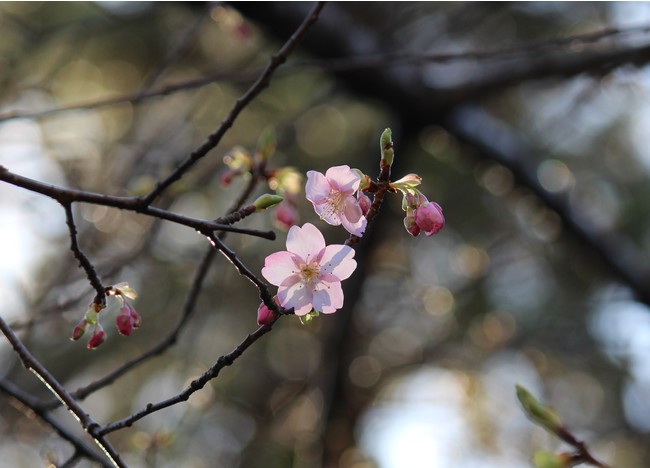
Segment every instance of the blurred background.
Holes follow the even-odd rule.
[[[395,179],[413,171],[423,177],[422,192],[443,207],[448,225],[437,236],[411,238],[402,226],[401,197],[390,197],[357,249],[358,271],[345,284],[345,309],[305,325],[289,316],[186,403],[160,411],[109,437],[130,467],[526,467],[535,451],[568,449],[525,418],[515,397],[514,384],[522,384],[556,409],[577,436],[587,441],[596,456],[616,467],[650,467],[650,183],[650,3],[330,3],[268,88],[243,112],[218,146],[157,202],[157,206],[209,220],[222,216],[248,182],[237,177],[228,188],[220,184],[224,156],[237,144],[252,151],[263,129],[274,126],[279,144],[269,166],[321,171],[345,163],[374,176],[378,172],[380,132],[390,126],[396,146]],[[115,195],[142,195],[213,132],[313,5],[305,3],[4,3],[0,6],[0,164],[21,175],[62,186]],[[40,361],[70,390],[90,383],[157,344],[178,322],[196,270],[209,247],[205,239],[188,228],[105,207],[75,204],[81,246],[108,285],[127,280],[140,294],[135,304],[144,326],[128,339],[118,335],[108,318],[106,343],[92,353],[68,337],[95,294],[70,251],[64,211],[51,199],[0,183],[0,312]],[[256,329],[257,290],[218,255],[214,260],[190,321],[175,345],[81,402],[100,424],[115,420],[177,393]],[[66,461],[74,449],[4,393],[0,399],[0,459],[8,466],[38,466]],[[284,248],[286,235],[266,212],[243,221],[241,226],[277,230],[276,242],[231,234],[225,242],[257,273],[268,254]],[[48,401],[51,397],[41,383],[22,367],[6,340],[0,340],[1,379]],[[308,201],[299,197],[300,223],[318,221]],[[83,434],[76,421],[60,408],[53,413],[69,430]],[[329,243],[343,242],[346,233],[320,224]]]

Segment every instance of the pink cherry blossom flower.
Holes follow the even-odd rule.
[[[445,221],[442,211],[442,208],[436,203],[427,201],[415,210],[414,214],[415,218],[415,222],[419,228],[423,231],[426,236],[430,236],[440,231],[444,227]]]
[[[332,225],[341,225],[350,233],[357,236],[362,236],[366,228],[367,222],[358,201],[354,196],[360,185],[361,176],[346,165],[329,168],[325,175],[316,171],[307,171],[308,178],[305,189],[306,197],[313,205],[316,212],[323,220]]]
[[[314,225],[307,223],[302,226],[292,226],[289,231],[286,244],[287,251],[276,252],[266,257],[262,275],[272,284],[278,286],[278,300],[283,308],[294,308],[295,314],[301,316],[306,315],[314,309],[323,313],[332,313],[343,306],[344,295],[341,286],[341,281],[349,277],[355,269],[354,250],[348,246],[335,244],[326,246],[323,235]]]

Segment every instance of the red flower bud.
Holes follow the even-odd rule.
[[[75,341],[81,338],[85,333],[87,325],[86,319],[82,319],[74,328],[72,333],[71,340]]]
[[[98,324],[95,329],[93,334],[88,342],[86,346],[89,349],[94,349],[101,345],[105,341],[106,335],[102,327]]]
[[[269,325],[273,323],[278,315],[274,311],[270,309],[263,303],[258,307],[257,321],[258,325]]]

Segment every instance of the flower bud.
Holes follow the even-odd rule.
[[[85,319],[80,320],[74,328],[72,333],[71,340],[75,341],[81,338],[85,333],[88,324]]]
[[[263,303],[258,307],[257,320],[258,325],[271,325],[277,319],[277,314]]]
[[[561,453],[557,454],[545,451],[539,451],[534,454],[533,461],[535,468],[569,468],[573,466],[571,454],[566,453]]]
[[[420,235],[420,228],[416,223],[414,214],[414,210],[408,208],[406,216],[404,219],[404,225],[408,233],[414,237]]]
[[[285,231],[298,222],[298,213],[295,207],[291,204],[287,202],[281,202],[277,207],[275,211],[275,216],[274,220],[276,225]]]
[[[430,236],[440,231],[444,227],[445,221],[441,208],[436,202],[426,202],[414,211],[415,222],[420,229],[424,231],[425,235]]]
[[[267,194],[263,194],[255,200],[253,204],[256,212],[262,211],[266,209],[276,205],[283,201],[283,197],[277,195]]]
[[[133,321],[129,314],[119,314],[116,319],[116,324],[118,331],[121,335],[128,336],[130,335],[133,329]]]
[[[527,390],[523,387],[518,385],[516,387],[516,394],[527,416],[535,422],[553,433],[558,434],[562,428],[562,422],[558,415],[551,410],[545,405],[541,403]]]
[[[101,345],[105,340],[106,336],[105,332],[100,324],[96,324],[93,334],[90,339],[86,345],[87,349],[94,349]]]
[[[380,142],[381,158],[384,164],[388,165],[388,166],[392,165],[394,156],[393,143],[391,138],[392,134],[391,130],[388,128],[385,129],[380,138]]]
[[[274,154],[277,142],[276,141],[276,135],[274,130],[271,126],[263,131],[258,140],[257,146],[256,157],[259,162],[267,160]]]
[[[142,321],[141,317],[132,306],[129,306],[130,310],[130,315],[132,319],[132,325],[134,329],[138,329],[141,325]]]
[[[357,194],[357,199],[363,215],[365,216],[368,212],[370,208],[372,203],[369,197],[362,192],[360,190]]]

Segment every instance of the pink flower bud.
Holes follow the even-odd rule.
[[[370,208],[372,203],[369,197],[364,193],[360,191],[357,194],[357,199],[363,215],[365,216],[368,212]]]
[[[121,313],[117,316],[116,320],[116,324],[118,331],[121,335],[128,336],[130,335],[133,329],[133,320],[128,311],[125,313]],[[124,311],[125,308],[121,309]]]
[[[420,227],[416,223],[414,212],[415,211],[411,209],[407,209],[407,214],[404,220],[404,225],[408,233],[413,236],[418,236],[420,232]]]
[[[415,222],[420,229],[424,231],[425,235],[430,236],[440,231],[444,226],[445,222],[441,207],[436,202],[426,202],[414,211]]]
[[[274,311],[270,309],[263,303],[258,307],[257,320],[258,325],[271,325],[276,319],[277,315]]]
[[[231,169],[227,169],[223,171],[222,171],[219,176],[219,180],[222,187],[227,187],[231,184],[234,177],[238,175],[238,172]]]
[[[102,327],[98,324],[95,328],[93,334],[88,342],[86,346],[89,349],[94,349],[101,345],[105,341],[106,335]]]
[[[87,327],[87,323],[85,319],[85,318],[81,320],[80,320],[74,328],[72,333],[71,340],[75,341],[81,338],[85,333]]]
[[[128,306],[130,307],[130,315],[132,319],[132,325],[134,329],[138,329],[141,325],[142,320],[141,317],[132,306]]]
[[[116,319],[116,325],[119,333],[125,336],[129,336],[133,330],[139,328],[141,321],[141,317],[129,303],[125,303]]]
[[[282,229],[286,230],[297,223],[298,219],[298,213],[296,209],[292,204],[286,202],[282,202],[278,204],[275,210],[275,223]]]

